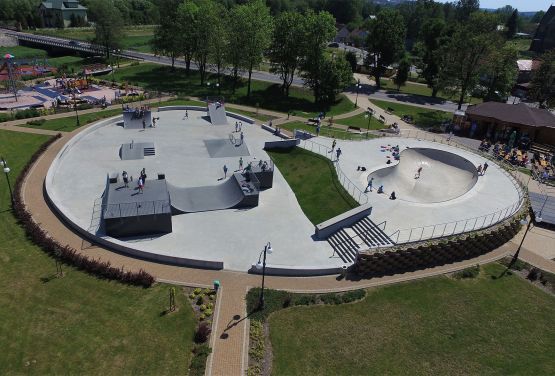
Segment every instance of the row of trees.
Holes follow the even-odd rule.
[[[478,1],[458,1],[456,9],[458,22],[447,24],[442,17],[428,18],[419,26],[420,30],[412,51],[412,58],[435,97],[439,91],[458,96],[459,109],[469,94],[475,92],[478,87],[485,89],[482,95],[487,101],[504,97],[509,93],[516,80],[518,52],[514,45],[506,41],[507,35],[497,30],[498,15],[479,11]],[[401,13],[393,9],[388,9],[379,13],[376,19],[370,23],[370,33],[367,43],[369,54],[368,62],[379,86],[380,79],[388,66],[398,63],[399,66],[395,80],[398,86],[406,81],[411,64],[405,51],[405,43],[407,30]]]
[[[332,58],[325,53],[327,44],[335,34],[335,20],[328,12],[315,13],[309,10],[305,15],[295,12],[283,12],[275,18],[271,16],[270,10],[262,0],[252,0],[240,5],[235,5],[229,10],[219,2],[211,0],[164,0],[164,12],[162,16],[153,41],[154,50],[158,54],[170,56],[174,66],[176,58],[184,58],[187,73],[194,62],[200,76],[200,85],[204,84],[209,67],[213,67],[218,77],[218,84],[221,85],[221,74],[225,71],[229,71],[232,78],[232,89],[234,93],[240,76],[244,72],[248,74],[247,96],[251,95],[251,80],[253,71],[259,67],[265,55],[271,61],[271,71],[281,76],[283,93],[287,97],[295,75],[301,71],[307,86],[311,88],[317,102],[329,102],[334,100],[337,93],[351,82],[352,76],[351,68],[343,56]]]

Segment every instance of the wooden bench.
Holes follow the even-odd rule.
[[[352,126],[348,126],[347,131],[353,131],[361,133],[361,129],[360,127]]]
[[[379,121],[383,123],[387,122],[386,121],[385,117],[382,115],[379,116]]]

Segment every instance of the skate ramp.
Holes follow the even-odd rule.
[[[209,103],[208,106],[208,111],[210,119],[212,125],[226,125],[228,124],[226,114],[225,107],[223,103],[219,105],[215,102],[213,103]]]
[[[212,186],[194,187],[181,188],[168,184],[168,188],[170,196],[172,211],[175,214],[189,213],[227,209],[244,206],[256,206],[258,203],[258,191],[253,184],[238,181],[240,174],[234,174],[224,182],[220,184]]]
[[[435,203],[447,201],[457,198],[469,191],[476,184],[478,177],[477,170],[473,163],[462,157],[453,153],[435,149],[421,148],[410,148],[401,152],[399,163],[393,166],[377,170],[371,173],[367,179],[374,178],[373,185],[374,189],[383,184],[386,195],[395,190],[397,199],[407,201],[421,203]],[[422,167],[420,177],[416,178],[417,170]]]
[[[132,110],[123,110],[124,129],[143,129],[143,119],[146,127],[150,127],[152,123],[152,115],[150,110],[146,110],[141,112]]]

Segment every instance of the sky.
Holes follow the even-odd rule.
[[[491,8],[495,9],[500,8],[506,5],[510,5],[514,8],[518,8],[519,12],[538,11],[540,10],[547,11],[550,5],[555,5],[555,0],[480,0],[480,8]],[[447,2],[454,2],[454,0],[435,0],[443,3]]]

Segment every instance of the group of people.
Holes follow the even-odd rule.
[[[364,192],[365,193],[369,192],[373,192],[373,185],[374,177],[371,177],[368,181],[367,187],[366,188]],[[379,194],[383,194],[384,192],[384,187],[383,185],[379,185],[379,186],[377,189],[377,193]],[[389,197],[390,200],[396,200],[396,195],[395,191],[392,191]]]
[[[139,176],[139,178],[137,182],[137,186],[138,192],[142,194],[144,191],[145,182],[147,177],[145,168],[144,168],[140,171]],[[122,173],[122,177],[124,184],[124,188],[129,188],[129,181],[133,181],[133,177],[128,175],[127,171],[124,170]]]
[[[146,112],[150,111],[150,107],[148,105],[144,105],[139,107],[132,108],[127,104],[124,110],[127,112],[133,112],[133,114],[132,118],[134,119],[138,119],[143,118]]]
[[[483,176],[486,172],[489,166],[487,162],[486,162],[482,165],[481,163],[477,168],[477,172],[479,176]]]

